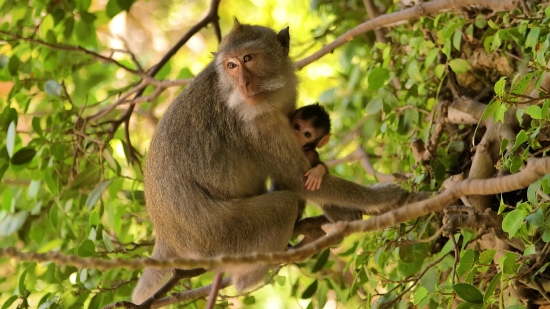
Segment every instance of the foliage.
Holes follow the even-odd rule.
[[[150,83],[131,117],[125,117],[129,104],[119,98],[139,84],[143,75],[207,8],[206,2],[109,0],[105,1],[39,0],[30,2],[6,0],[0,4],[0,137],[7,142],[0,146],[0,247],[16,247],[22,251],[57,251],[82,257],[127,258],[149,256],[154,238],[144,206],[142,168],[147,146],[157,120],[188,78],[194,76],[210,60],[208,52],[216,49],[216,39],[210,28],[202,31],[159,71],[155,79],[176,81],[175,86],[157,94],[155,85]],[[399,172],[407,175],[404,185],[419,190],[437,190],[448,176],[471,170],[471,157],[487,129],[478,124],[448,124],[433,158],[427,162],[416,161],[410,143],[413,136],[428,142],[433,132],[432,113],[443,100],[453,100],[451,81],[461,94],[473,98],[484,92],[477,100],[487,105],[482,118],[509,124],[509,109],[522,127],[512,137],[499,142],[498,165],[503,172],[517,172],[530,156],[545,156],[550,147],[550,98],[542,84],[550,52],[550,6],[533,4],[530,12],[516,11],[493,14],[478,10],[446,13],[417,19],[388,29],[386,42],[376,41],[375,32],[368,32],[300,71],[302,105],[318,100],[331,111],[335,135],[323,155],[325,159],[347,156],[360,146],[366,149],[378,171],[388,173]],[[507,237],[523,244],[524,249],[482,248],[475,240],[485,230],[479,227],[452,230],[449,236],[439,236],[443,215],[437,213],[375,233],[350,236],[336,248],[322,252],[270,275],[269,285],[247,296],[223,298],[218,307],[238,303],[247,308],[260,308],[272,301],[283,307],[322,308],[334,301],[348,309],[359,305],[431,308],[446,307],[460,303],[457,307],[524,306],[525,300],[510,296],[509,290],[515,283],[535,294],[531,299],[545,301],[531,282],[548,281],[549,201],[550,185],[548,176],[521,191],[492,198],[490,208],[502,216],[501,226]],[[117,268],[106,272],[44,263],[20,263],[0,258],[0,308],[99,308],[118,300],[127,300],[140,273]],[[282,27],[291,24],[292,55],[298,59],[330,42],[365,20],[365,9],[362,1],[312,0],[309,6],[292,1],[256,1],[252,2],[224,1],[219,9],[222,31],[229,30],[232,15],[259,16],[244,21]],[[377,182],[359,164],[352,162],[335,165],[332,173],[365,184]],[[207,274],[184,283],[181,290],[210,284],[213,275]],[[381,10],[390,13],[403,9],[397,1],[374,1]],[[534,88],[542,91],[538,100],[522,95]],[[194,299],[185,306],[203,308],[205,299]],[[130,28],[120,39],[113,35],[122,26]],[[318,209],[309,206],[305,215],[319,214]],[[238,3],[239,12],[229,7]]]

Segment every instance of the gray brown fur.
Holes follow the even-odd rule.
[[[170,106],[156,128],[147,156],[145,172],[145,188],[146,206],[156,233],[156,242],[152,258],[186,257],[191,258],[213,257],[221,255],[279,251],[285,251],[299,213],[299,198],[306,199],[321,206],[330,205],[352,206],[369,214],[379,214],[424,197],[408,192],[393,183],[367,187],[330,175],[325,176],[320,190],[305,191],[303,174],[311,167],[289,126],[288,115],[294,108],[297,82],[293,64],[288,56],[288,32],[276,34],[273,30],[262,27],[236,24],[234,28],[224,39],[214,59],[183,91]],[[219,61],[225,53],[238,49],[245,43],[249,49],[262,53],[263,67],[258,76],[265,87],[270,89],[270,95],[260,106],[250,107],[228,98],[232,91],[232,82],[225,77]],[[230,274],[237,289],[241,291],[259,283],[270,268],[264,265],[246,265],[216,269]],[[133,293],[133,303],[140,303],[156,291],[169,271],[146,269]],[[270,176],[284,191],[266,193],[266,180]],[[338,217],[338,209],[332,208],[328,213]]]

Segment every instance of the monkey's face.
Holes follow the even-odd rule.
[[[312,120],[304,120],[300,118],[296,117],[291,120],[291,126],[300,145],[303,147],[307,145],[312,145],[312,143],[314,147],[318,146],[316,144],[317,139],[322,136],[322,132],[318,129],[314,128]]]
[[[289,37],[288,28],[284,29],[278,33],[266,27],[245,25],[235,21],[233,29],[223,39],[215,56],[215,65],[218,76],[221,97],[227,98],[227,104],[233,109],[244,119],[249,120],[266,113],[276,111],[288,112],[288,106],[294,104],[296,96],[295,88],[297,83],[294,71],[294,66],[288,55]]]
[[[264,95],[269,91],[259,86],[262,79],[258,71],[261,54],[259,53],[252,53],[246,50],[242,50],[226,54],[223,60],[223,64],[226,72],[231,78],[235,86],[247,105],[256,106],[261,102]]]

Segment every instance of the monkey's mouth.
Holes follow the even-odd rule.
[[[262,91],[260,91],[256,93],[251,95],[245,96],[245,103],[249,105],[254,106],[258,105],[260,103],[259,96],[260,94],[265,93]]]

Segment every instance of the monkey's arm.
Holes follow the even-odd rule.
[[[433,192],[409,192],[397,184],[391,183],[380,183],[368,186],[364,186],[330,175],[325,175],[323,179],[323,184],[319,190],[313,191],[301,190],[297,192],[301,197],[311,201],[322,206],[329,204],[360,209],[366,214],[380,214],[400,207],[404,205],[429,198]]]

